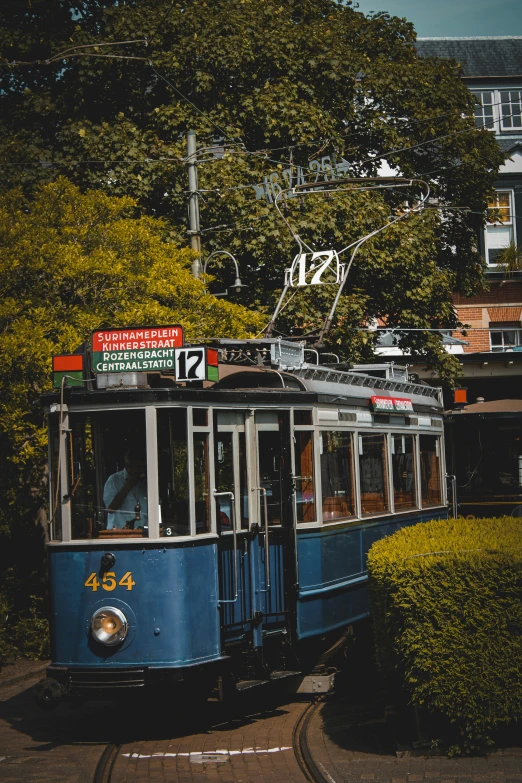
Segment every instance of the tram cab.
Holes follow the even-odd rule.
[[[42,701],[50,706],[67,693],[105,692],[179,683],[210,686],[227,678],[239,689],[308,672],[320,640],[369,615],[366,558],[371,543],[403,526],[447,515],[441,401],[437,389],[409,382],[404,368],[381,366],[370,373],[305,363],[303,346],[267,338],[249,341],[221,340],[192,351],[204,351],[205,380],[187,378],[188,348],[171,348],[175,369],[114,371],[93,352],[84,353],[82,374],[62,370],[60,390],[43,398],[49,417],[52,531],[48,547],[52,609],[52,662],[41,690]]]

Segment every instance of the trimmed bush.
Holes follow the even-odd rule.
[[[405,528],[373,545],[368,555],[371,607],[378,665],[391,689],[399,688],[413,706],[422,707],[445,716],[455,725],[457,741],[449,753],[483,750],[491,743],[494,729],[522,717],[522,519],[504,517],[492,519],[456,519],[432,521]]]

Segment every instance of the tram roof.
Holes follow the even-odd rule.
[[[376,399],[408,399],[417,410],[442,410],[439,390],[426,384],[412,382],[408,376],[408,368],[391,363],[353,366],[338,360],[336,364],[306,363],[306,352],[316,355],[317,363],[322,358],[316,350],[306,348],[304,344],[276,338],[245,339],[210,339],[216,363],[219,354],[219,379],[181,384],[174,373],[161,371],[153,372],[113,372],[98,373],[94,379],[88,371],[77,387],[74,383],[67,387],[67,401],[73,405],[127,405],[164,403],[209,404],[230,403],[247,405],[255,403],[268,404],[333,404],[366,407]],[[56,404],[59,393],[43,395],[42,401],[44,405]],[[204,346],[186,346],[182,350],[208,351]],[[90,359],[85,363],[90,367]]]

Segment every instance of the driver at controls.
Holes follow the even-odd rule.
[[[108,513],[107,518],[107,529],[122,528],[130,529],[148,527],[148,512],[146,464],[142,451],[131,447],[126,452],[124,458],[124,469],[113,474],[106,481],[103,494],[104,505]]]

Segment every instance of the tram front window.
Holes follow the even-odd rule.
[[[105,538],[122,536],[139,537],[148,536],[148,497],[146,463],[145,417],[143,411],[106,411],[95,414],[72,414],[70,419],[71,439],[69,478],[70,483],[72,538],[78,539],[98,537]]]
[[[172,408],[157,410],[158,456],[158,475],[161,518],[160,536],[190,536],[190,521],[188,479],[187,415],[187,410],[183,408]]]
[[[359,454],[361,497],[361,509],[363,515],[381,513],[389,509],[388,492],[388,479],[386,449],[386,436],[378,434],[359,434]]]

